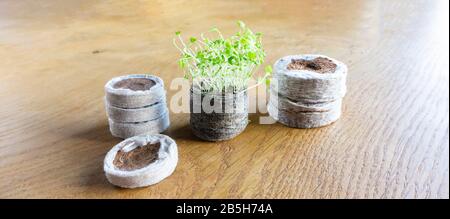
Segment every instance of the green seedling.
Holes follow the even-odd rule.
[[[179,67],[184,70],[184,77],[200,88],[205,92],[222,92],[231,90],[235,92],[241,91],[249,89],[248,84],[258,66],[262,64],[266,55],[263,49],[261,41],[262,33],[254,33],[241,21],[237,21],[240,29],[235,35],[225,39],[222,34],[217,28],[213,28],[209,31],[209,35],[214,34],[216,38],[209,38],[204,33],[200,35],[200,38],[190,37],[186,43],[181,36],[181,32],[177,31],[173,40],[174,46],[180,50],[181,56],[178,62]],[[268,83],[268,79],[272,72],[271,66],[265,66],[265,76],[258,78],[258,83],[254,87],[264,82]]]

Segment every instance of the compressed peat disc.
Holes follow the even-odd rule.
[[[148,106],[160,102],[165,99],[166,92],[164,86],[162,79],[156,76],[143,74],[137,74],[133,75],[127,75],[113,78],[105,84],[106,100],[109,105],[118,107],[123,108],[138,108]]]
[[[325,102],[319,102],[315,103],[298,101],[293,101],[287,98],[282,96],[271,90],[270,93],[270,98],[269,100],[271,105],[280,110],[287,111],[292,113],[311,112],[324,112],[332,110],[338,108],[336,107],[341,107],[342,103],[342,98],[336,100]]]
[[[178,154],[176,142],[168,136],[160,134],[154,135],[141,135],[126,139],[113,147],[106,155],[104,162],[104,169],[106,177],[110,183],[123,188],[132,188],[143,187],[155,184],[161,181],[172,174],[176,167],[178,160]]]
[[[110,105],[106,102],[105,105],[108,117],[112,120],[116,122],[141,122],[156,119],[160,117],[168,111],[165,100],[155,103],[151,105],[139,108],[128,109],[124,108],[117,107]]]
[[[156,134],[164,132],[170,125],[169,117],[169,113],[167,112],[160,117],[152,120],[141,122],[123,123],[114,121],[111,119],[109,119],[109,124],[111,135],[122,138],[127,138],[138,135],[145,134]]]
[[[292,55],[290,56],[286,56],[278,60],[274,65],[273,84],[272,82],[270,88],[283,96],[295,101],[309,102],[313,103],[322,102],[328,102],[340,99],[346,94],[346,86],[347,66],[343,63],[323,55]]]
[[[289,111],[285,109],[278,109],[269,101],[267,108],[269,115],[279,122],[287,126],[297,128],[315,128],[325,126],[330,124],[338,120],[341,115],[341,104],[337,105],[333,108],[328,111],[316,112],[295,112]]]

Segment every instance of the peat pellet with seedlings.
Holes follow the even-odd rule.
[[[281,95],[293,100],[301,100],[304,102],[312,102],[310,103],[333,101],[344,97],[346,90],[346,86],[347,66],[343,63],[323,55],[294,55],[281,58],[274,65],[274,71],[273,80],[276,81],[278,87],[274,86],[274,83],[271,84],[271,89],[276,90]]]
[[[191,81],[190,104],[190,126],[194,134],[201,139],[209,141],[218,141],[230,139],[240,134],[245,128],[248,122],[248,100],[247,91],[250,87],[248,85],[257,67],[264,62],[265,54],[262,44],[262,34],[253,32],[242,22],[238,20],[239,32],[225,39],[218,29],[214,27],[212,31],[216,35],[202,36],[200,38],[190,37],[189,43],[185,43],[179,32],[176,32],[176,38],[173,42],[175,47],[182,53],[178,62],[179,66],[185,71],[184,77]],[[271,66],[266,66],[264,76],[258,79],[256,86],[265,81],[272,71]],[[214,97],[212,101],[209,97]],[[207,106],[213,102],[212,106]]]
[[[168,111],[165,99],[162,99],[161,101],[150,105],[139,108],[130,108],[132,109],[122,108],[110,105],[106,100],[105,105],[108,117],[112,120],[118,122],[139,122],[157,119]]]
[[[209,141],[221,141],[230,139],[240,134],[246,127],[248,123],[248,97],[246,91],[221,93],[205,93],[195,89],[191,89],[190,102],[190,126],[194,134],[201,139]]]
[[[154,134],[161,133],[168,129],[170,125],[169,117],[169,113],[167,111],[158,118],[146,121],[140,122],[117,122],[109,118],[109,123],[110,131],[113,136],[121,138],[127,138],[138,135],[143,134]]]
[[[152,75],[140,74],[136,74],[134,75],[128,75],[124,76],[116,77],[107,82],[105,86],[106,98],[109,105],[118,107],[123,108],[138,108],[148,106],[154,104],[158,102],[165,98],[166,93],[164,87],[163,81],[158,77]]]
[[[109,182],[117,186],[125,188],[130,188],[143,187],[155,184],[161,181],[172,174],[176,167],[178,160],[178,155],[177,146],[174,140],[167,136],[160,134],[154,135],[140,135],[129,138],[121,142],[112,148],[107,154],[104,160],[104,168],[105,174]]]

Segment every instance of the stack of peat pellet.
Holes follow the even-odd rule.
[[[157,134],[166,130],[170,124],[168,110],[166,104],[166,93],[162,79],[151,75],[140,74],[136,75],[129,75],[117,77],[110,80],[105,86],[106,97],[105,98],[105,105],[108,117],[110,130],[115,137],[126,138],[143,134]]]
[[[323,55],[294,55],[284,57],[278,60],[274,65],[274,73],[270,88],[270,98],[268,106],[268,112],[274,119],[283,124],[291,127],[300,128],[312,128],[324,126],[332,123],[338,119],[341,115],[342,100],[346,92],[346,84],[347,66],[343,63]]]

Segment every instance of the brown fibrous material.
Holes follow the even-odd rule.
[[[155,81],[152,80],[147,78],[129,78],[116,82],[113,86],[113,88],[118,89],[118,88],[127,89],[135,91],[141,90],[148,90],[155,85],[156,85]]]
[[[158,152],[161,146],[160,142],[152,144],[148,144],[144,146],[140,146],[128,152],[125,152],[121,150],[118,151],[113,161],[115,167],[121,170],[130,171],[143,168],[147,166],[152,163],[158,159]]]
[[[327,58],[322,57],[318,57],[311,60],[299,59],[292,59],[288,66],[287,67],[288,70],[307,70],[319,73],[332,73],[336,70],[337,66],[333,61]]]

